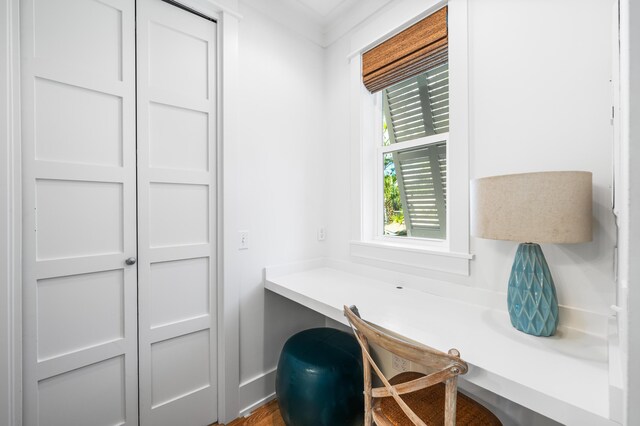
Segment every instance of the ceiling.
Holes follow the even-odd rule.
[[[330,17],[341,10],[347,9],[359,0],[295,0],[317,15],[318,18],[326,24]]]
[[[323,47],[328,46],[357,26],[369,17],[377,13],[394,0],[241,0],[241,3],[248,5],[260,11],[274,20]]]

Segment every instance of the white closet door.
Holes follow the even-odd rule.
[[[137,0],[138,101],[139,295],[140,414],[142,426],[199,426],[213,423],[217,418],[216,359],[217,338],[216,331],[215,191],[216,79],[216,23],[159,0]]]
[[[97,426],[136,425],[138,420],[137,388],[136,265],[125,265],[125,258],[136,256],[135,112],[135,4],[129,0],[22,0],[21,7],[23,157],[24,373],[24,425]]]

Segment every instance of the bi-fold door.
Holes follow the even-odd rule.
[[[216,23],[157,0],[24,0],[21,4],[23,183],[24,425],[203,425],[216,421],[216,390],[215,151]]]
[[[215,143],[215,79],[216,41],[215,23],[158,0],[138,0],[137,27],[138,71],[138,227],[139,347],[141,424],[154,426],[205,425],[216,419],[216,358],[217,336],[215,327],[216,293],[210,283],[215,281]]]

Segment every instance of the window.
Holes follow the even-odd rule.
[[[350,256],[361,261],[403,272],[432,271],[469,275],[469,230],[468,39],[468,0],[427,0],[423,2],[402,2],[389,14],[362,27],[352,35],[350,117],[352,124],[350,154],[353,234],[350,243]]]
[[[382,180],[383,206],[383,235],[446,239],[446,204],[447,160],[446,156],[449,126],[449,91],[448,62],[382,90],[383,116],[383,136],[380,150],[383,166]]]
[[[445,6],[403,31],[371,49],[363,54],[363,83],[371,93],[382,90],[383,128],[382,146],[375,161],[382,161],[383,168],[382,179],[378,181],[378,192],[382,192],[381,202],[383,228],[377,231],[387,236],[403,236],[446,240],[446,156],[449,125],[449,100],[447,7]]]

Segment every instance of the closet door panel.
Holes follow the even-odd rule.
[[[209,360],[210,350],[209,334],[207,330],[202,330],[197,332],[187,334],[153,344],[151,350],[152,376],[152,386],[151,390],[153,407],[159,407],[171,401],[193,393],[211,386],[210,364]],[[185,418],[183,423],[188,424],[191,419]]]
[[[36,236],[36,256],[38,260],[52,260],[64,258],[115,253],[124,253],[124,199],[123,182],[80,181],[36,178],[36,209],[35,220],[37,229]]]
[[[139,263],[140,411],[142,425],[169,426],[177,424],[196,426],[214,423],[217,418],[216,368],[217,368],[215,219],[215,91],[216,23],[158,0],[139,0],[137,4],[138,52],[138,147]]]
[[[202,33],[198,34],[189,28],[190,22],[194,19],[202,19],[195,16],[188,16],[182,17],[171,17],[171,24],[167,21],[159,22],[149,21],[148,32],[148,56],[149,60],[148,79],[149,87],[156,90],[165,91],[187,97],[208,99],[209,91],[209,41],[206,34],[202,38]]]
[[[131,17],[127,15],[132,5],[128,5],[122,0],[47,0],[38,0],[33,3],[33,29],[32,34],[34,58],[57,62],[61,65],[74,68],[80,73],[90,73],[98,79],[123,81],[124,49],[130,48],[126,44],[131,41],[131,35],[123,36],[124,26],[130,23]]]
[[[158,103],[149,103],[149,128],[150,132],[149,139],[149,166],[154,168],[167,169],[192,170],[205,172],[209,170],[208,159],[209,155],[209,113]],[[175,143],[179,140],[180,144]]]
[[[39,337],[38,344],[38,360],[52,359],[64,354],[76,352],[106,343],[124,339],[124,304],[125,286],[123,270],[112,270],[88,274],[83,274],[38,280],[37,287],[38,311],[37,325]]]
[[[65,374],[40,381],[38,385],[38,392],[40,401],[39,416],[41,424],[56,426],[117,425],[126,424],[125,381],[125,364],[123,355],[71,371]]]
[[[153,248],[160,247],[167,247],[183,245],[208,244],[210,240],[209,231],[210,216],[209,201],[210,185],[183,182],[179,183],[153,182],[148,185],[148,198],[144,199],[148,203],[149,211],[148,221],[149,235],[148,245]]]
[[[123,141],[122,116],[123,112],[123,100],[121,96],[115,95],[37,77],[35,83],[36,122],[39,130],[35,135],[35,155],[37,160],[82,164],[91,164],[118,167],[122,167]],[[84,105],[81,110],[78,105]]]
[[[150,289],[150,324],[153,329],[164,325],[209,315],[210,266],[208,257],[172,261],[151,263],[150,270],[150,282],[154,284]],[[174,297],[180,293],[180,298]]]
[[[25,425],[136,425],[138,421],[137,378],[137,273],[136,265],[125,265],[125,258],[136,256],[135,25],[134,3],[128,0],[23,0],[21,4],[22,86],[23,227],[23,269],[24,329],[23,400]]]

